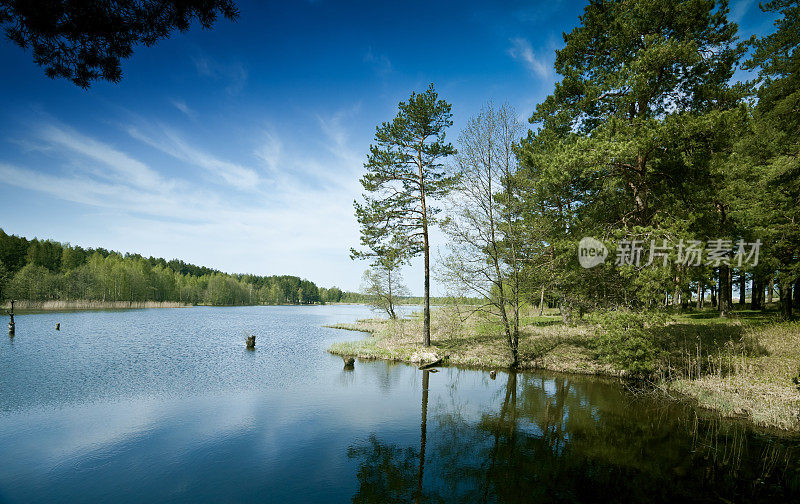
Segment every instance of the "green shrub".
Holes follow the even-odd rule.
[[[600,360],[614,365],[620,369],[624,370],[631,376],[641,378],[651,377],[655,372],[663,352],[650,328],[665,325],[666,317],[663,313],[653,312],[611,311],[596,315],[595,320],[600,326],[599,334],[594,343],[594,347]]]

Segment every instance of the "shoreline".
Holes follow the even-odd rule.
[[[653,384],[653,390],[668,400],[689,400],[697,407],[717,413],[726,418],[744,420],[755,426],[793,435],[800,433],[800,392],[791,381],[790,373],[798,373],[792,366],[800,364],[793,353],[800,353],[800,323],[773,323],[760,326],[744,326],[748,333],[759,341],[760,353],[752,356],[738,355],[735,370],[727,373],[706,372],[700,376],[665,379]],[[442,327],[448,320],[435,311],[437,324],[433,324],[431,347],[422,347],[418,320],[411,318],[392,321],[386,319],[367,319],[349,323],[326,325],[331,328],[369,333],[363,339],[333,343],[327,350],[331,354],[369,360],[384,360],[421,366],[444,358],[442,365],[482,371],[508,371],[510,359],[505,348],[505,340],[479,324],[453,329],[449,335]],[[590,325],[572,327],[561,324],[556,316],[536,318],[521,331],[519,371],[544,371],[597,376],[620,380],[626,373],[596,356],[590,348],[596,333]],[[742,328],[739,321],[714,321],[718,326]],[[709,328],[705,323],[695,325],[692,329],[712,331],[720,328]],[[690,324],[675,323],[676,329],[685,331]]]
[[[42,301],[15,300],[15,315],[22,315],[42,313],[90,311],[141,309],[159,309],[205,307],[220,307],[271,306],[326,306],[320,303],[308,304],[280,304],[226,305],[188,304],[170,301],[159,302],[155,301],[134,302],[128,301],[61,300]],[[0,315],[7,316],[11,303],[7,301],[0,305]]]
[[[15,300],[15,315],[67,311],[123,310],[132,309],[171,308],[185,308],[193,306],[188,304],[167,301],[163,302],[151,301],[140,302],[124,301],[103,301],[81,300],[62,300],[40,301]],[[0,310],[7,312],[11,309],[10,302],[6,302],[0,306]]]
[[[350,323],[329,324],[323,327],[367,333],[371,335],[359,340],[333,343],[328,349],[329,353],[341,356],[351,356],[367,360],[384,360],[421,365],[444,359],[446,365],[486,371],[508,370],[510,358],[505,348],[505,341],[487,334],[464,335],[459,331],[459,336],[432,335],[431,346],[426,348],[420,343],[414,326],[416,319],[408,318],[394,321],[386,319],[365,319]],[[544,370],[558,372],[619,378],[625,373],[608,364],[598,362],[579,348],[578,342],[589,338],[588,331],[580,327],[567,327],[550,336],[542,334],[552,325],[547,321],[534,329],[538,336],[550,337],[551,341],[544,342],[538,341],[542,345],[530,345],[532,338],[520,338],[520,359],[517,371]]]

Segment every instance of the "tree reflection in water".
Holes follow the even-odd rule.
[[[455,383],[437,399],[432,429],[428,429],[428,371],[423,376],[419,449],[383,441],[373,434],[365,445],[351,447],[347,455],[358,462],[356,503],[401,502],[681,502],[789,502],[800,497],[800,439],[782,438],[753,431],[744,423],[700,415],[688,405],[628,394],[614,383],[598,380],[510,373],[496,394],[493,407],[471,416]]]

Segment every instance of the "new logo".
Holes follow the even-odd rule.
[[[592,268],[604,262],[608,254],[608,251],[604,244],[598,240],[592,237],[585,237],[580,240],[578,248],[578,257],[580,265],[584,268]]]

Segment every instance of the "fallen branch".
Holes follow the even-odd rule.
[[[447,357],[447,356],[444,357],[439,359],[433,362],[427,364],[421,365],[420,365],[418,369],[422,370],[426,370],[437,366],[440,366]]]

